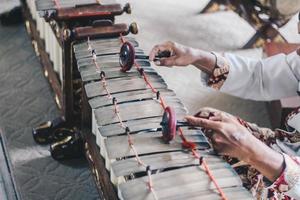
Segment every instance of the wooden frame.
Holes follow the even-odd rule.
[[[97,146],[96,141],[95,135],[92,134],[91,129],[91,115],[92,111],[87,98],[85,91],[83,91],[82,100],[83,104],[82,109],[82,113],[81,117],[82,119],[81,123],[81,127],[85,127],[82,130],[82,134],[84,138],[85,142],[85,151],[86,157],[88,161],[99,193],[101,198],[112,200],[116,200],[118,199],[116,190],[110,180],[110,176],[109,172],[105,169],[105,162],[100,153],[99,147]]]
[[[26,5],[24,5],[23,8],[23,13],[25,20],[27,31],[33,42],[35,51],[37,55],[39,55],[41,63],[42,64],[45,76],[47,77],[50,84],[54,93],[55,93],[55,100],[59,108],[61,108],[62,102],[62,96],[61,84],[58,77],[53,68],[53,66],[50,59],[48,54],[45,50],[45,44],[43,40],[39,37],[39,34],[36,27],[36,23],[32,17]]]
[[[279,33],[278,28],[279,28],[286,24],[289,20],[279,15],[279,13],[271,8],[261,5],[258,1],[248,0],[211,0],[206,6],[200,13],[208,13],[215,12],[221,10],[232,10],[235,12],[248,22],[256,31],[256,32],[252,37],[243,47],[244,48],[262,47],[265,43],[270,41],[277,42],[283,42],[283,43],[287,42],[285,38]],[[261,13],[262,14],[270,16],[269,20],[261,17]],[[259,10],[255,8],[261,8]]]
[[[74,110],[74,103],[78,106],[80,98],[74,98],[74,82],[82,80],[75,75],[79,74],[75,71],[78,69],[74,67],[74,59],[72,46],[73,42],[83,39],[83,37],[74,37],[71,35],[74,27],[87,26],[92,27],[88,30],[100,30],[100,33],[94,33],[93,37],[101,36],[106,32],[112,32],[119,33],[120,30],[127,31],[128,27],[124,24],[117,25],[113,25],[115,15],[119,15],[125,12],[130,13],[131,9],[129,4],[126,4],[122,9],[120,5],[116,4],[102,8],[102,11],[97,14],[93,15],[92,19],[87,18],[87,16],[76,16],[80,10],[86,10],[91,6],[80,7],[76,8],[64,9],[61,16],[54,16],[46,18],[49,22],[53,32],[63,52],[63,67],[62,65],[63,79],[61,83],[53,67],[53,65],[48,54],[45,49],[45,42],[41,39],[37,30],[37,25],[35,21],[32,17],[28,8],[25,2],[23,2],[23,14],[26,21],[27,30],[33,42],[37,55],[39,55],[42,65],[44,69],[44,73],[48,80],[55,95],[55,100],[57,105],[68,124],[75,125],[80,123],[79,121],[80,117],[77,117],[79,113]],[[101,27],[103,24],[98,25],[97,27],[93,27],[93,21],[97,19],[106,20],[112,25]],[[94,10],[101,10],[101,6],[95,7]],[[111,10],[111,12],[104,11],[106,10]],[[57,19],[59,21],[54,21],[53,19]],[[83,35],[88,37],[88,34]],[[67,16],[70,14],[71,12],[71,16]],[[80,28],[84,30],[86,28]],[[110,34],[106,35],[110,37]]]

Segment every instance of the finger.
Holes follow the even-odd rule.
[[[215,133],[212,137],[214,138],[211,139],[211,143],[214,150],[218,155],[223,155],[224,153],[225,146],[217,140],[215,135],[216,135]]]
[[[198,117],[202,115],[204,111],[205,112],[206,111],[202,109],[204,108],[202,108],[195,114],[193,115],[196,117]]]
[[[149,54],[149,59],[150,61],[154,61],[156,55],[160,52],[164,51],[168,51],[173,52],[171,51],[172,49],[172,48],[171,44],[167,43],[164,43],[164,44],[155,45],[152,49]]]
[[[216,121],[220,121],[230,123],[234,122],[232,120],[232,116],[230,114],[223,112],[217,112],[219,113],[215,113],[215,115],[209,118],[212,120]]]
[[[211,138],[210,138],[212,142],[218,145],[220,145],[222,143],[222,139],[223,139],[220,133],[219,133],[215,131],[214,131],[212,135],[211,134]]]
[[[221,148],[220,149],[220,145],[217,144],[213,141],[211,141],[211,144],[214,151],[218,156],[219,154],[219,152]]]
[[[213,135],[215,131],[208,129],[204,129],[204,131],[203,131],[206,137],[210,139],[211,139],[211,138]]]
[[[160,50],[158,49],[160,49],[160,45],[157,45],[153,47],[149,54],[149,60],[152,61],[154,60],[155,56],[156,55],[157,55]]]
[[[207,110],[204,110],[200,111],[193,116],[197,117],[204,118],[208,119],[210,115],[210,112],[206,111]]]
[[[221,116],[213,116],[209,118],[210,120],[215,121],[222,121],[222,120]]]
[[[222,111],[209,107],[204,107],[200,109],[199,112],[194,115],[194,116],[199,117],[207,118],[211,119],[209,118],[213,116],[217,113],[223,112]]]
[[[208,107],[203,107],[199,110],[201,111],[212,112],[217,112],[215,113],[219,112],[223,112],[214,108]]]
[[[199,126],[207,129],[211,129],[217,131],[221,129],[222,127],[222,123],[220,122],[210,120],[201,118],[199,118],[192,116],[186,116],[185,118],[189,124],[196,126]]]
[[[174,57],[170,57],[168,58],[162,58],[155,62],[155,64],[162,66],[165,66],[170,67],[175,65],[176,63],[175,59]]]

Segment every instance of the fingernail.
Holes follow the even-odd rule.
[[[161,65],[161,63],[158,59],[158,61],[155,61],[156,66],[157,65]]]

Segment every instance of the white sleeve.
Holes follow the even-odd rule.
[[[225,81],[219,91],[246,99],[261,100],[265,100],[267,101],[280,99],[286,97],[297,96],[300,77],[300,56],[295,52],[288,55],[280,54],[264,59],[252,59],[239,56],[228,53],[224,54],[225,59],[228,63],[229,67],[229,73]]]

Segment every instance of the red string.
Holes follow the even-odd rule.
[[[97,62],[97,57],[96,52],[93,53],[92,47],[90,43],[90,39],[88,37],[88,50],[91,51],[92,55],[92,59],[94,64],[95,64],[96,70],[100,72],[101,79],[102,85],[106,92],[109,99],[112,99],[112,96],[108,89],[106,80],[105,75],[101,74],[101,69]],[[132,136],[131,138],[130,131],[127,131],[126,130],[128,143],[133,152],[135,156],[135,158],[138,164],[143,166],[143,167],[147,168],[147,165],[143,162],[139,156],[137,151],[133,143]],[[114,111],[118,118],[118,120],[122,128],[126,129],[127,127],[123,122],[117,102],[117,100],[115,99],[113,99]],[[147,184],[150,192],[152,193],[155,200],[159,200],[158,199],[153,187],[153,182],[151,177],[151,173],[148,169],[147,173],[148,177],[148,182]]]
[[[160,104],[162,105],[163,109],[166,109],[167,106],[163,98],[162,97],[158,98],[160,99]]]
[[[147,168],[147,173],[149,181],[148,182],[148,187],[150,191],[151,191],[153,195],[155,200],[158,200],[158,198],[155,192],[153,187],[153,183],[151,175],[151,171]]]
[[[220,195],[223,200],[227,200],[227,199],[224,192],[223,192],[221,187],[218,184],[209,167],[205,159],[202,159],[202,156],[196,150],[195,146],[192,145],[191,148],[190,148],[194,157],[200,160],[200,159],[202,160],[202,164],[199,166],[203,165],[205,170],[205,171],[214,184]],[[185,138],[184,139],[187,144],[185,145],[191,145],[190,142],[186,141],[185,137],[183,135],[183,131],[180,127],[179,130],[179,135],[183,138],[181,139]]]
[[[106,79],[104,75],[101,75],[101,69],[97,62],[96,57],[95,53],[94,55],[93,53],[93,62],[95,65],[97,72],[100,72],[101,77],[101,81],[102,85],[105,90],[107,94],[107,97],[110,99],[112,99],[112,96],[108,89]]]
[[[144,71],[142,71],[141,76],[142,74],[143,78],[148,86],[150,87],[153,93],[157,93],[158,92],[157,89],[154,88],[148,78]],[[159,97],[160,103],[162,106],[164,110],[167,107],[165,102],[163,98],[161,96]],[[141,67],[139,66],[137,62],[134,62],[134,64],[138,71],[141,71]]]
[[[143,77],[148,86],[149,86],[154,93],[157,93],[157,91],[152,85],[148,79],[148,78],[143,70],[142,75]],[[138,69],[140,69],[137,63],[135,62],[134,64],[136,65]]]
[[[183,132],[183,131],[179,126],[179,135],[181,139],[183,142],[183,147],[191,150],[195,158],[200,159],[202,159],[202,158],[198,152],[196,150],[196,145],[192,142],[187,140],[184,135]],[[214,184],[220,195],[223,200],[227,200],[227,199],[224,192],[223,192],[221,187],[218,184],[209,167],[206,161],[203,158],[202,163],[204,167],[205,171],[211,180]],[[144,71],[141,72],[143,73],[141,73],[146,83],[151,89],[154,93],[157,93],[157,91],[152,85]],[[166,104],[163,98],[160,95],[159,101],[160,99],[160,103],[164,109],[166,108]],[[141,67],[139,65],[135,60],[134,63],[134,64],[138,71],[141,71]],[[125,43],[126,41],[122,34],[120,34],[121,39],[122,43]]]
[[[60,9],[61,8],[59,0],[53,0],[55,4],[55,6],[58,8],[56,9]]]
[[[107,84],[105,77],[103,77],[101,81],[103,85],[103,87],[105,90],[107,94],[107,96],[109,99],[113,99],[112,98],[111,94],[108,89]]]
[[[122,44],[123,44],[127,41],[126,40],[121,33],[120,36]]]

